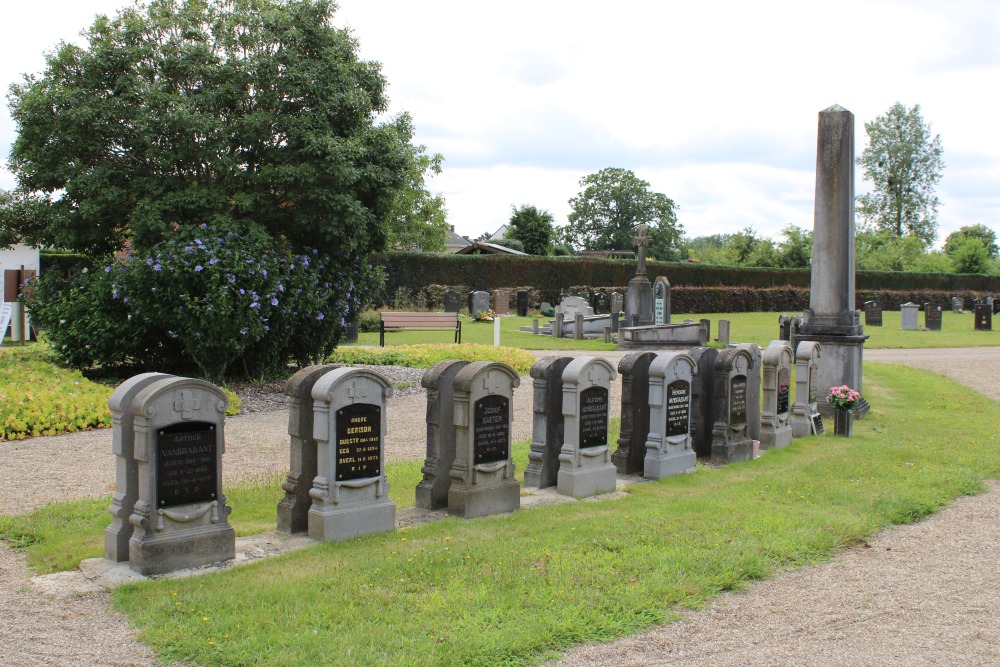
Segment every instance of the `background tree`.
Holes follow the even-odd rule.
[[[990,253],[980,238],[969,236],[963,236],[954,240],[946,254],[952,261],[954,272],[959,273],[985,274],[990,272],[991,263]]]
[[[908,110],[897,101],[885,114],[864,125],[870,142],[856,162],[864,168],[864,178],[872,184],[872,190],[857,197],[857,213],[875,230],[888,232],[897,238],[906,235],[915,236],[927,245],[932,244],[937,234],[937,210],[939,203],[935,190],[944,166],[940,136],[931,134],[931,126],[923,121],[918,104]]]
[[[632,240],[640,222],[645,222],[654,245],[650,248],[650,255],[660,259],[671,259],[680,254],[679,243],[682,230],[676,219],[676,204],[664,194],[650,191],[650,184],[638,178],[632,171],[619,168],[606,168],[582,178],[579,184],[585,189],[568,201],[573,210],[568,217],[569,224],[564,230],[564,239],[575,247],[593,250],[600,249],[628,250],[633,248]]]
[[[981,224],[966,226],[950,234],[946,238],[943,249],[946,254],[951,255],[955,252],[960,245],[965,246],[964,240],[970,238],[979,239],[987,252],[989,258],[994,259],[998,258],[998,250],[996,233],[988,227]]]
[[[426,251],[444,251],[448,228],[446,203],[443,195],[431,193],[426,186],[426,179],[442,172],[443,155],[438,154],[426,155],[424,146],[413,147],[413,160],[407,172],[404,186],[393,202],[387,217],[388,233],[388,246],[407,250],[413,248]]]
[[[1,241],[21,240],[95,253],[115,251],[128,239],[137,248],[148,248],[163,239],[177,225],[228,223],[261,228],[270,235],[359,255],[384,248],[387,237],[386,222],[397,196],[412,176],[414,154],[410,119],[405,114],[381,125],[374,120],[387,109],[386,82],[377,63],[360,60],[349,32],[331,26],[335,5],[331,0],[157,0],[122,10],[114,19],[100,16],[86,33],[88,47],[62,43],[46,57],[46,70],[10,87],[10,109],[19,132],[8,161],[18,181],[13,204],[0,221],[6,233]]]
[[[518,240],[522,243],[524,252],[533,255],[547,255],[551,254],[554,236],[553,221],[553,215],[548,211],[539,209],[533,205],[523,205],[519,207],[513,207],[506,238]]]

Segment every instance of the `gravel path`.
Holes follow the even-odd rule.
[[[989,494],[957,500],[953,507],[917,525],[894,528],[875,537],[870,548],[841,555],[828,565],[800,570],[753,586],[749,595],[725,595],[709,609],[645,635],[571,652],[564,660],[567,665],[652,665],[943,664],[1000,665],[995,646],[1000,645],[1000,608],[994,594],[1000,584],[995,558],[1000,546],[1000,486],[994,485]],[[106,592],[81,595],[32,584],[22,555],[2,546],[0,558],[0,665],[156,665],[150,650],[134,638],[123,617],[111,611]],[[110,429],[10,443],[0,443],[0,515],[24,512],[49,502],[109,494],[114,487]],[[227,420],[225,470],[227,479],[237,480],[287,469],[287,411],[273,401],[273,387],[246,394],[252,413]],[[956,350],[867,350],[865,360],[904,363],[941,372],[1000,401],[1000,347]],[[418,388],[408,388],[389,400],[386,456],[393,460],[418,460],[423,457],[425,396]],[[514,396],[514,439],[531,438],[531,378],[524,377]],[[620,383],[613,383],[612,405],[620,404]],[[614,365],[623,353],[605,353]]]

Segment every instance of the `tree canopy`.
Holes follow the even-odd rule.
[[[539,209],[533,205],[523,205],[519,207],[512,206],[512,212],[509,222],[509,229],[505,237],[522,242],[524,252],[533,255],[546,255],[551,254],[554,235],[553,216],[549,211]]]
[[[857,197],[857,211],[864,221],[878,231],[884,231],[898,238],[907,235],[914,236],[927,245],[932,244],[937,235],[937,212],[939,200],[934,191],[944,167],[940,135],[932,135],[930,125],[924,122],[918,104],[909,109],[897,102],[885,114],[864,125],[870,142],[856,162],[864,168],[864,178],[872,184],[872,190]]]
[[[980,224],[965,226],[947,236],[944,245],[944,252],[951,255],[956,251],[959,245],[965,245],[964,241],[967,239],[978,239],[986,250],[989,258],[996,259],[1000,253],[998,249],[996,233],[987,226]]]
[[[650,183],[638,178],[632,171],[619,168],[606,168],[580,179],[581,193],[569,200],[572,211],[568,217],[569,224],[563,230],[562,239],[576,247],[590,250],[607,249],[627,250],[633,248],[633,237],[640,222],[646,222],[651,240],[650,255],[660,260],[675,260],[679,254],[678,242],[683,228],[676,220],[676,203],[664,194],[650,191]]]
[[[274,238],[332,248],[353,257],[384,248],[398,194],[414,181],[416,151],[411,144],[412,125],[405,113],[381,124],[375,118],[387,110],[386,82],[377,63],[360,60],[351,34],[332,26],[333,0],[156,0],[122,10],[113,19],[100,15],[85,33],[87,48],[63,43],[47,55],[45,71],[10,87],[9,104],[18,131],[9,162],[19,184],[0,216],[0,246],[19,240],[95,253],[115,251],[127,241],[137,248],[150,248],[178,225],[231,224],[261,228]]]

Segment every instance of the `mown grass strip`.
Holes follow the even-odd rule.
[[[405,531],[316,547],[245,567],[193,579],[149,582],[119,588],[113,598],[163,661],[184,660],[203,665],[298,665],[307,663],[365,665],[530,665],[579,642],[611,640],[675,617],[681,607],[701,605],[712,596],[789,567],[828,558],[833,552],[890,524],[918,520],[960,495],[981,492],[983,479],[1000,477],[997,435],[980,425],[997,422],[1000,406],[940,376],[901,367],[866,364],[866,392],[875,412],[857,425],[856,438],[812,437],[755,461],[632,487],[629,497],[616,501],[571,503],[472,521],[450,519]]]

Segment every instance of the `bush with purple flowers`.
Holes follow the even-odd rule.
[[[31,298],[32,318],[44,329],[58,357],[76,367],[134,365],[164,371],[180,371],[195,365],[202,376],[217,381],[229,376],[256,377],[283,373],[289,362],[304,364],[328,356],[342,335],[346,322],[369,301],[380,285],[380,274],[367,270],[368,262],[273,241],[263,232],[202,226],[181,229],[147,251],[118,253],[103,269],[78,275],[69,285],[47,276]]]

